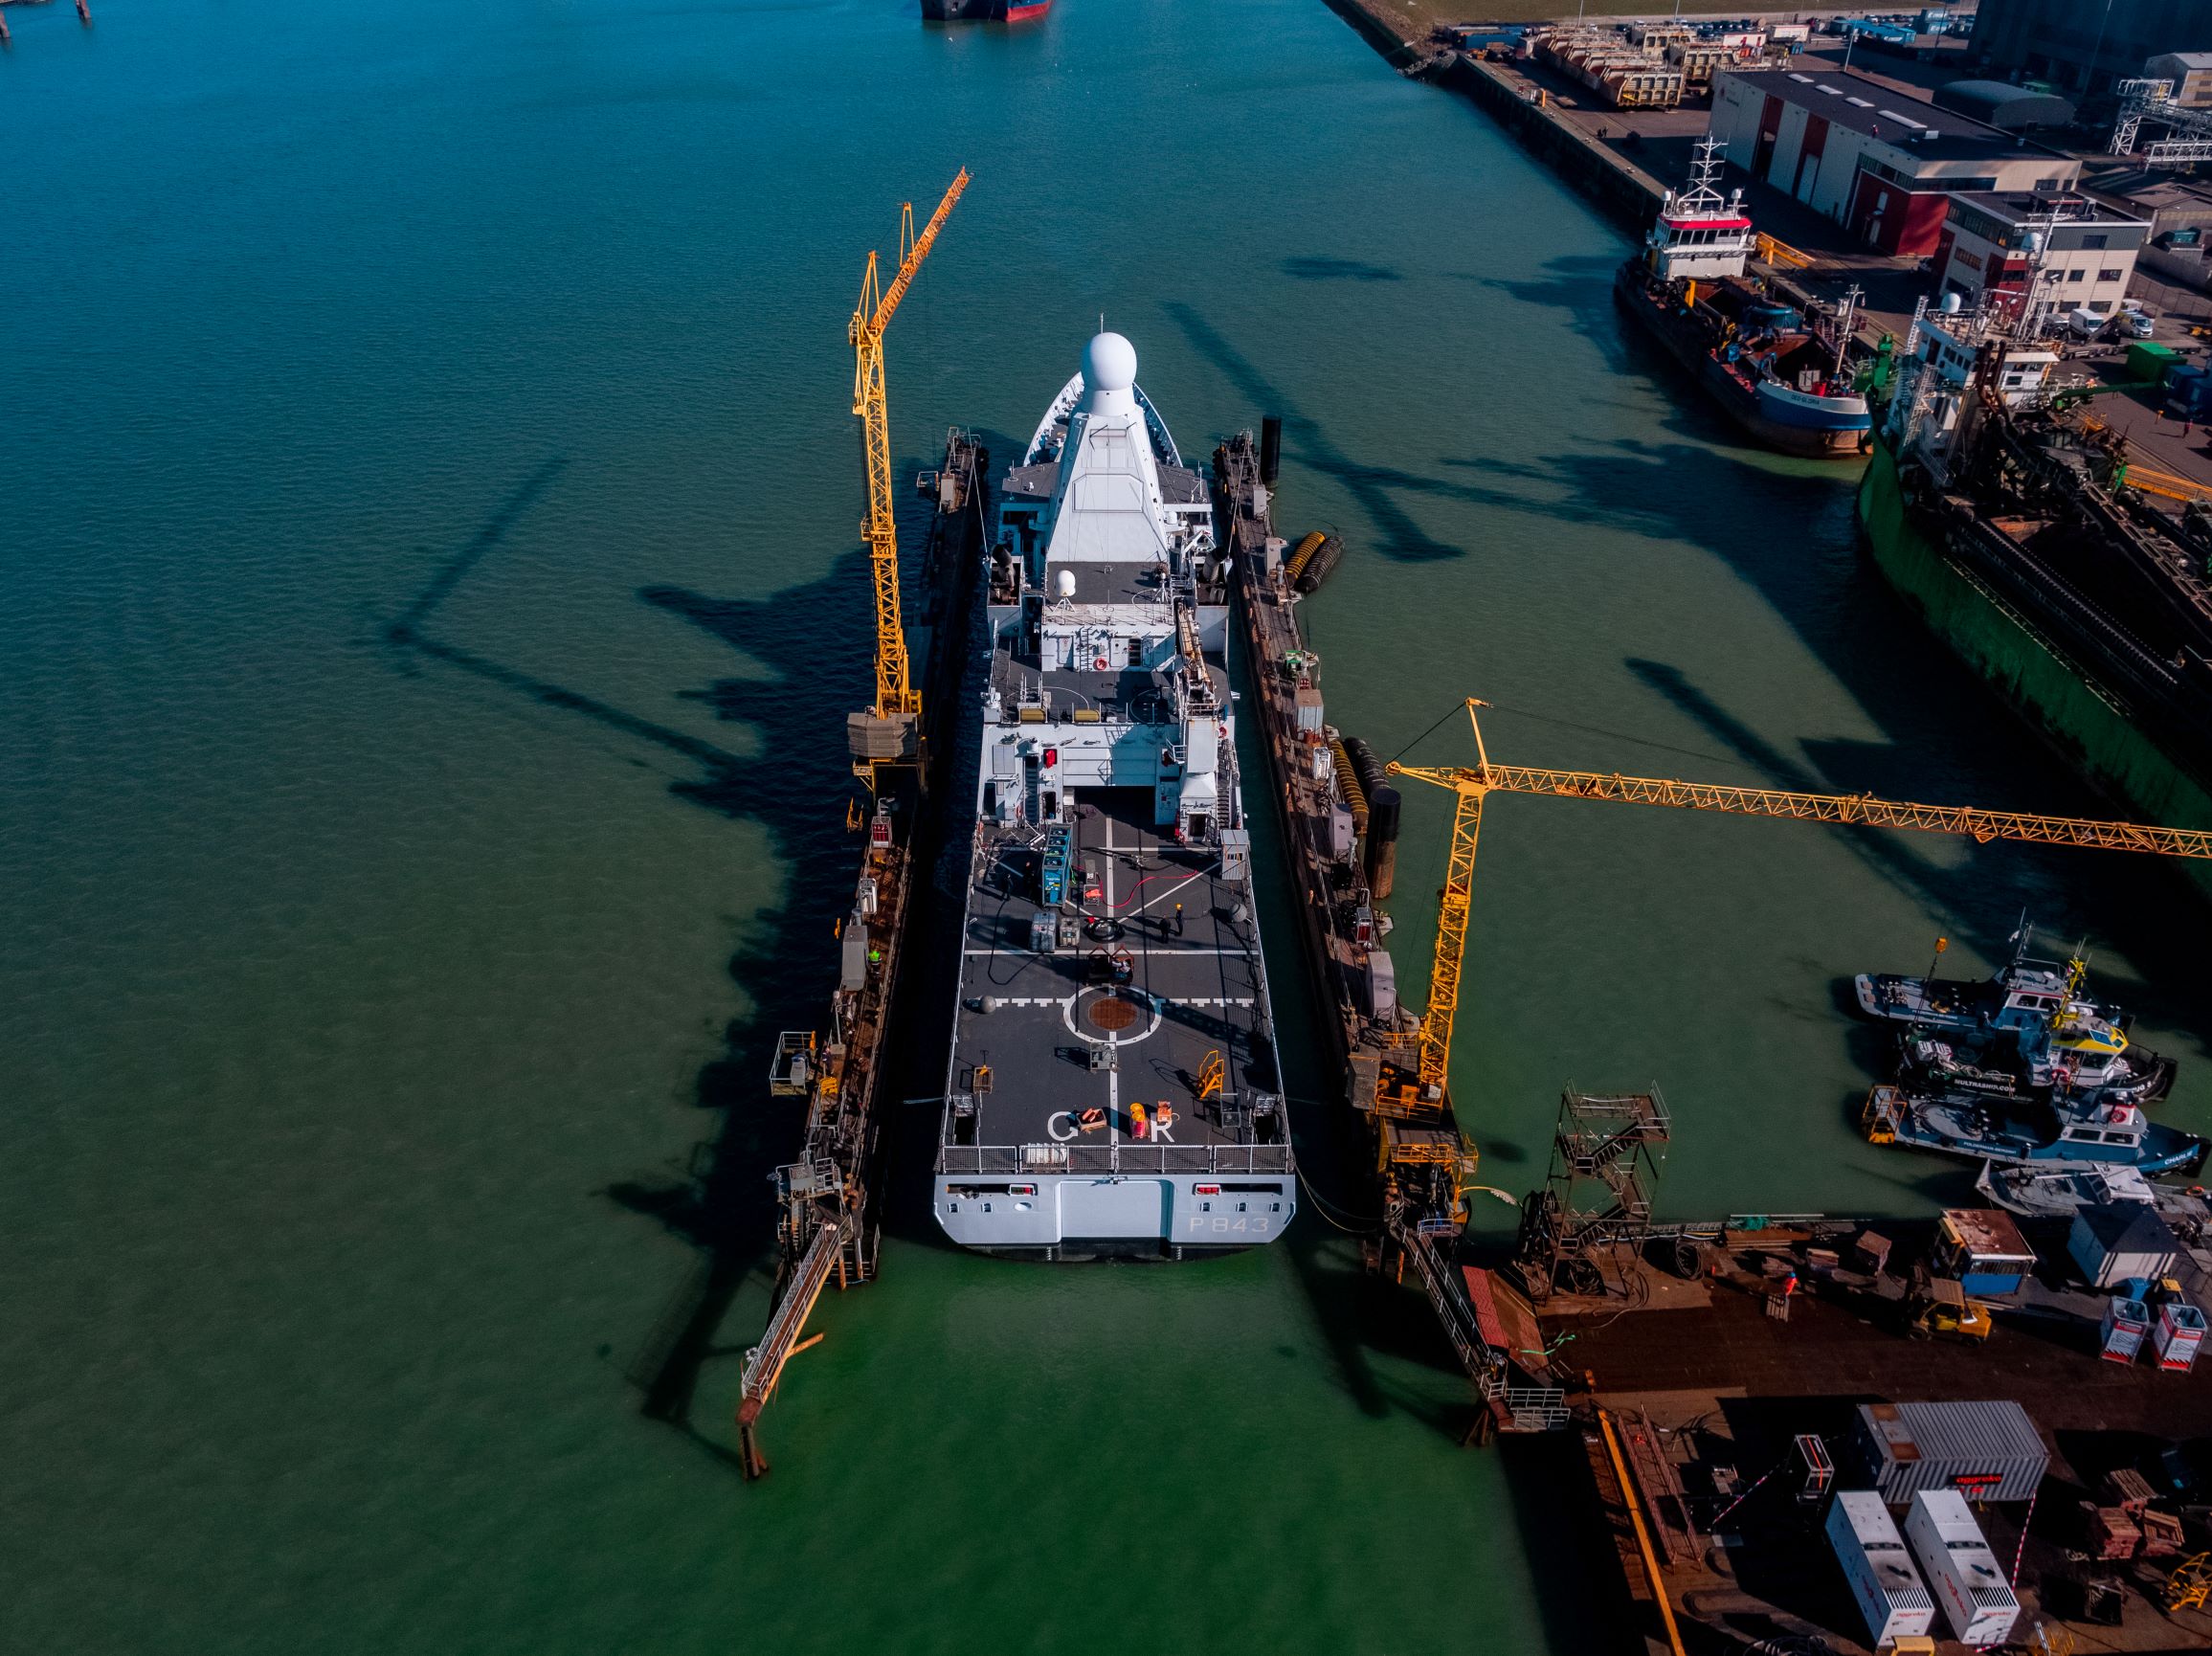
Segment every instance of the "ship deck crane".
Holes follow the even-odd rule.
[[[847,732],[857,772],[875,790],[880,764],[916,761],[920,757],[921,698],[912,682],[901,614],[900,578],[893,497],[883,351],[884,333],[913,280],[972,177],[963,167],[919,235],[915,234],[912,203],[902,203],[901,261],[888,285],[880,281],[878,255],[871,249],[847,335],[856,351],[853,414],[862,420],[869,510],[861,527],[869,548],[876,610],[875,701],[870,710],[850,716]]]
[[[1983,843],[1998,840],[2130,851],[2212,861],[2212,831],[1886,800],[1869,795],[1829,795],[1651,778],[1494,765],[1488,758],[1475,709],[1487,705],[1471,698],[1465,703],[1477,748],[1477,767],[1427,768],[1390,764],[1387,771],[1449,790],[1457,796],[1430,993],[1419,1034],[1418,1085],[1421,1098],[1441,1098],[1447,1080],[1453,1026],[1463,967],[1476,851],[1485,799],[1492,793],[1541,794],[1966,836]]]

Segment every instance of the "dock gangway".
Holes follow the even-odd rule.
[[[839,1225],[824,1221],[787,1282],[760,1343],[746,1352],[741,1399],[737,1412],[742,1467],[747,1478],[764,1477],[770,1466],[758,1444],[755,1422],[772,1395],[789,1359],[811,1341],[801,1341],[804,1326],[838,1264],[843,1241]]]

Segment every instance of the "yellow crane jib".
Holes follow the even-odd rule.
[[[853,413],[862,420],[869,508],[861,528],[869,548],[876,606],[876,699],[870,710],[850,717],[847,733],[857,768],[872,778],[875,764],[917,757],[920,698],[912,683],[902,620],[883,355],[883,335],[920,267],[971,179],[963,168],[918,235],[914,231],[912,203],[902,204],[901,259],[890,283],[881,284],[877,253],[870,251],[848,337],[856,351]]]
[[[1866,794],[1832,795],[1641,777],[1497,765],[1488,760],[1475,709],[1487,705],[1470,698],[1466,703],[1478,755],[1477,767],[1422,768],[1390,763],[1386,771],[1452,791],[1458,795],[1444,885],[1441,895],[1436,959],[1420,1033],[1419,1080],[1423,1096],[1440,1097],[1447,1077],[1451,1036],[1464,957],[1472,878],[1484,799],[1494,792],[1595,799],[1840,824],[1856,824],[1970,837],[1982,843],[1998,840],[2119,850],[2195,859],[2212,859],[2212,831],[1888,800]]]

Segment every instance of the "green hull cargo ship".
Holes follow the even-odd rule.
[[[1861,539],[1877,567],[1928,625],[2069,760],[2085,779],[2142,819],[2179,826],[2212,826],[2212,513],[2145,497],[2127,486],[2125,451],[2098,427],[2050,412],[2046,384],[2053,353],[2000,341],[1984,345],[1970,321],[1930,317],[1910,341],[1857,499]],[[2190,872],[2212,896],[2212,870],[2192,863]]]

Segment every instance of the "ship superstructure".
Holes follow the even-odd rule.
[[[1136,384],[1136,350],[1120,334],[1100,333],[1000,486],[999,533],[989,571],[989,658],[957,1012],[935,1174],[934,1209],[948,1235],[972,1247],[1057,1258],[1178,1256],[1273,1242],[1296,1211],[1294,1165],[1280,1084],[1234,739],[1226,577],[1205,479],[1183,463],[1168,429]]]
[[[2068,402],[2110,388],[2051,385],[2057,353],[2037,336],[2037,319],[1948,308],[1920,317],[1904,351],[1858,505],[1863,540],[1876,564],[1914,610],[2093,784],[2151,820],[2192,826],[2212,823],[2212,519],[2203,486],[2143,468],[2121,435]]]
[[[1848,458],[1864,453],[1870,442],[1870,412],[1846,360],[1857,297],[1856,289],[1838,315],[1817,322],[1760,290],[1746,274],[1757,241],[1739,190],[1724,198],[1718,187],[1723,145],[1709,138],[1698,145],[1691,182],[1681,193],[1668,192],[1642,248],[1618,271],[1614,289],[1620,306],[1681,361],[1741,427],[1769,447],[1812,458]]]

